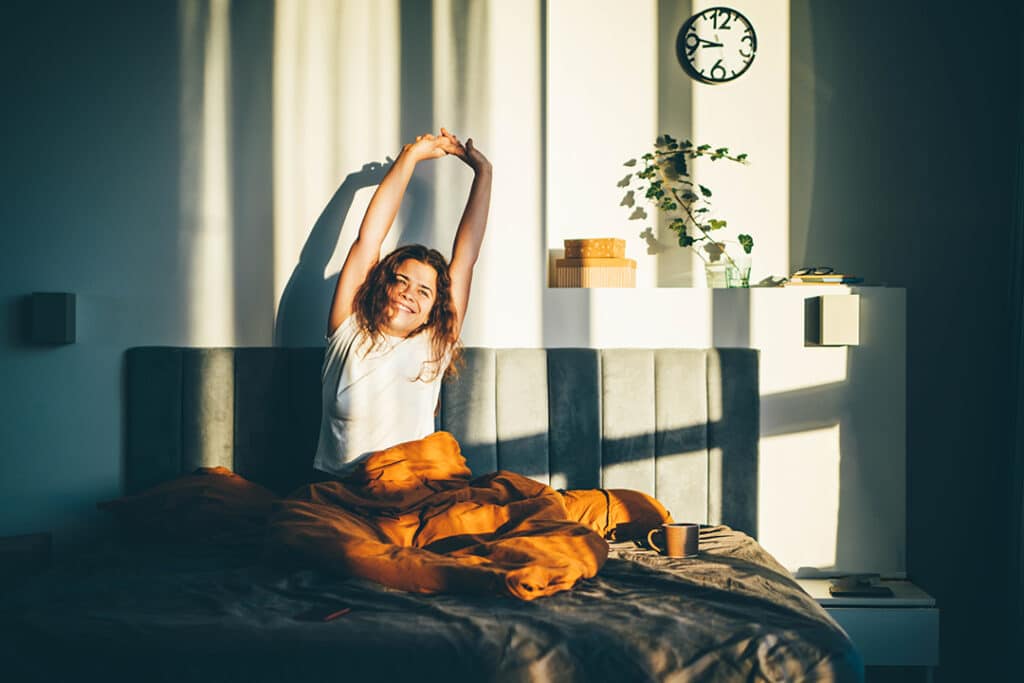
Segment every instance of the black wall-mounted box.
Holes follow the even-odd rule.
[[[32,343],[43,345],[56,345],[71,344],[76,341],[76,316],[75,295],[71,293],[44,293],[36,292],[31,294],[30,339]]]

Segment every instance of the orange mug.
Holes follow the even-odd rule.
[[[665,523],[660,526],[650,530],[647,536],[648,545],[654,550],[669,557],[692,557],[697,555],[699,550],[699,525],[695,523]],[[654,541],[654,537],[657,533],[664,536],[664,548],[659,547]]]

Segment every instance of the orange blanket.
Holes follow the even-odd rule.
[[[312,484],[276,505],[268,527],[268,548],[272,556],[297,558],[334,572],[369,579],[397,589],[424,593],[445,592],[502,593],[528,600],[570,589],[579,579],[593,577],[607,558],[608,544],[591,529],[569,519],[562,496],[553,489],[521,475],[501,471],[470,480],[471,474],[453,436],[439,431],[419,441],[405,443],[373,454],[342,481]]]

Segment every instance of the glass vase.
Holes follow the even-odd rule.
[[[728,280],[727,273],[729,266],[727,261],[722,260],[711,262],[705,264],[705,271],[708,288],[724,288],[728,286]]]
[[[748,288],[749,284],[752,262],[751,254],[743,253],[738,255],[731,255],[732,263],[727,262],[726,273],[725,271],[726,286],[730,288]]]

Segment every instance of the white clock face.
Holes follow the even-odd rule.
[[[745,17],[735,10],[723,7],[713,7],[693,16],[683,26],[678,36],[676,45],[677,55],[683,66],[697,79],[709,83],[718,83],[732,80],[743,74],[750,67],[756,53],[757,41],[753,27]]]

